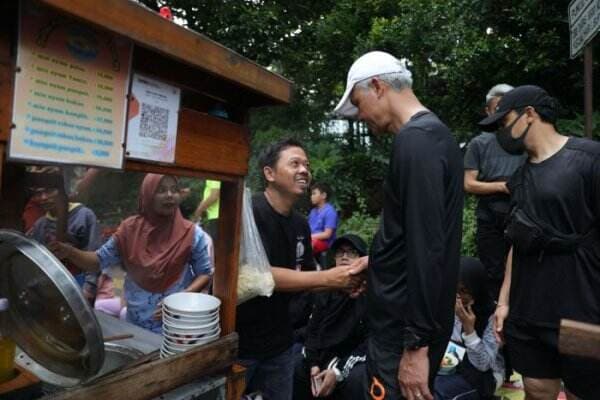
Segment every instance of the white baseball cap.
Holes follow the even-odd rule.
[[[350,102],[350,96],[356,83],[375,76],[390,73],[399,73],[404,74],[409,78],[413,77],[411,73],[406,67],[404,60],[400,60],[388,53],[380,51],[373,51],[360,56],[352,65],[347,76],[347,82],[345,91],[340,101],[335,108],[333,112],[340,116],[350,118],[356,118],[359,110]]]

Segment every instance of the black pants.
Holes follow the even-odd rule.
[[[371,337],[368,341],[367,363],[368,379],[368,385],[365,397],[372,400],[399,400],[404,399],[401,393],[398,381],[398,368],[402,353],[383,348]],[[432,394],[434,391],[434,381],[450,338],[450,334],[449,337],[439,338],[429,346],[428,356],[429,360],[429,387]]]
[[[477,219],[477,224],[476,241],[478,256],[486,270],[488,278],[488,286],[493,299],[497,300],[504,277],[506,258],[510,247],[504,236],[504,218],[499,215],[489,220]]]

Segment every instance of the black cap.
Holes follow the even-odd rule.
[[[543,89],[534,85],[526,85],[517,87],[503,95],[497,105],[494,113],[480,121],[478,124],[480,127],[487,128],[496,126],[501,119],[512,110],[520,109],[528,106],[537,107],[555,107],[554,99]]]
[[[367,253],[367,246],[364,240],[358,236],[354,234],[346,234],[339,237],[335,240],[331,246],[331,249],[334,254],[338,247],[344,243],[348,243],[352,245],[356,249],[360,256],[365,256]]]

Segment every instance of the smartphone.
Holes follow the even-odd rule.
[[[312,392],[313,396],[317,396],[321,388],[323,381],[322,377],[321,377],[317,375],[311,377],[311,382]]]

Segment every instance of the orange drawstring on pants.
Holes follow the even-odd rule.
[[[384,387],[379,380],[375,377],[372,378],[372,383],[370,389],[370,395],[373,400],[384,400],[385,398],[385,394],[386,392]]]

